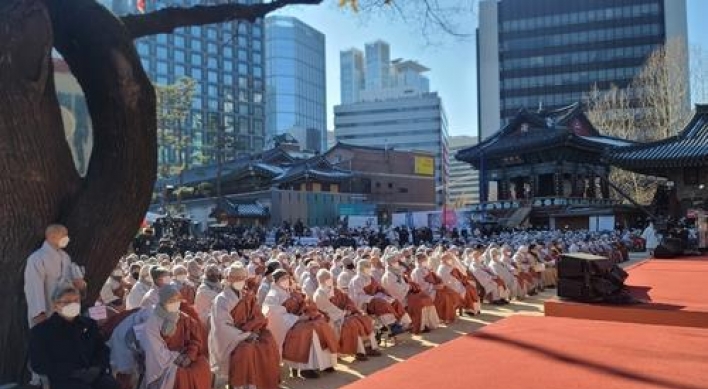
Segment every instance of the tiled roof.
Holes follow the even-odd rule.
[[[695,113],[688,125],[677,135],[658,141],[609,150],[606,155],[609,162],[620,167],[639,172],[650,172],[657,169],[668,168],[693,167],[708,167],[708,105],[697,105]]]
[[[322,156],[317,156],[305,161],[300,161],[284,169],[284,173],[276,177],[274,181],[280,183],[295,181],[305,177],[310,177],[314,179],[321,179],[327,181],[341,181],[351,177],[351,173],[347,171],[334,166]]]
[[[606,148],[629,145],[634,143],[625,140],[601,135],[583,114],[580,104],[574,104],[567,107],[552,111],[533,112],[523,109],[504,127],[495,134],[478,144],[459,151],[456,155],[456,159],[474,164],[478,162],[483,155],[486,159],[496,157],[517,156],[524,150],[532,150],[537,151],[564,145],[573,146],[577,148],[596,150],[599,154]]]
[[[341,181],[352,177],[350,172],[332,165],[324,156],[320,155],[305,159],[295,159],[288,153],[270,150],[254,156],[238,158],[227,162],[222,165],[222,180],[237,180],[244,176],[254,173],[269,178],[275,183],[291,182],[306,176],[315,179],[319,179],[327,181]],[[218,167],[214,164],[195,168],[185,171],[182,178],[183,185],[196,185],[200,183],[216,180]],[[164,184],[178,185],[178,177],[156,183],[159,189]]]
[[[228,199],[224,199],[222,209],[226,212],[228,216],[235,217],[267,217],[271,214],[268,208],[258,203],[249,203],[239,202]]]

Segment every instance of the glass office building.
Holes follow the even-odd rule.
[[[190,165],[214,162],[216,155],[216,141],[219,131],[224,131],[226,148],[224,158],[228,159],[240,154],[262,151],[265,143],[265,129],[264,94],[265,90],[264,49],[264,22],[260,20],[252,24],[245,22],[233,22],[177,29],[173,34],[163,34],[141,38],[135,42],[146,72],[155,84],[174,84],[180,77],[189,77],[196,81],[196,90],[190,111],[182,128],[184,137],[190,141],[184,152]],[[103,4],[119,15],[127,13],[137,13],[134,0],[102,0]],[[193,6],[199,2],[191,0],[172,0],[174,1],[146,2],[147,11],[172,6]],[[161,162],[173,163],[177,160],[174,150],[167,157],[161,157]],[[239,0],[239,3],[257,4],[261,0]]]
[[[522,108],[537,109],[541,107],[548,109],[558,108],[583,100],[594,84],[603,90],[614,84],[623,88],[638,74],[648,56],[657,48],[671,38],[687,41],[686,0],[585,0],[581,1],[553,0],[482,0],[479,5],[479,27],[477,31],[479,129],[482,140],[492,135]]]
[[[326,74],[325,35],[294,17],[272,16],[265,20],[266,94],[266,141],[272,140],[274,136],[288,133],[297,139],[301,148],[313,151],[322,151],[326,149]]]
[[[355,48],[340,52],[340,81],[341,85],[340,94],[340,98],[341,104],[347,104],[360,101],[360,94],[364,87],[364,55],[362,51]]]

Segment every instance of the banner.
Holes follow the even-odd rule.
[[[435,168],[434,165],[434,161],[433,157],[429,157],[415,156],[415,174],[420,175],[433,176]]]

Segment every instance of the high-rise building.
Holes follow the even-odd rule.
[[[289,133],[298,140],[301,147],[313,151],[323,151],[326,147],[326,76],[325,35],[294,17],[272,16],[265,20],[266,94],[266,139],[285,133]]]
[[[335,138],[339,141],[351,145],[383,147],[389,149],[412,151],[427,151],[432,157],[417,159],[411,169],[422,176],[435,176],[436,200],[438,206],[443,206],[447,200],[448,150],[448,138],[447,121],[441,100],[436,93],[426,93],[415,96],[394,98],[378,101],[372,101],[338,105],[334,109]]]
[[[208,163],[217,157],[217,150],[221,149],[226,159],[234,157],[238,154],[262,151],[265,142],[264,83],[264,35],[263,20],[252,23],[236,21],[203,26],[195,26],[176,29],[174,33],[144,37],[137,40],[136,45],[145,70],[154,83],[163,85],[175,83],[180,77],[188,77],[196,81],[196,89],[191,108],[181,128],[184,138],[190,141],[184,152],[186,161],[192,164]],[[117,15],[137,12],[134,1],[100,0]],[[150,11],[170,6],[193,6],[192,0],[172,0],[165,2],[146,2],[146,11]],[[162,163],[174,163],[177,158],[174,152],[160,157]],[[218,134],[223,134],[224,144],[229,146],[217,147]],[[256,3],[262,0],[239,0],[240,3]]]
[[[342,104],[347,104],[359,101],[360,97],[360,93],[364,88],[364,65],[363,61],[364,57],[362,52],[357,49],[352,49],[340,52],[340,84],[341,82],[340,96]]]
[[[457,208],[465,207],[479,202],[479,173],[468,163],[451,158],[449,168],[448,191],[448,203]],[[478,138],[469,136],[451,136],[449,139],[449,151],[452,156],[456,155],[458,151],[474,146],[478,143]]]
[[[365,45],[365,88],[369,90],[380,89],[387,88],[390,84],[391,68],[390,49],[390,45],[386,42],[379,40]]]
[[[637,75],[650,53],[671,39],[681,40],[687,46],[686,0],[482,0],[479,4],[479,25],[477,33],[479,131],[482,140],[495,133],[522,108],[559,108],[583,100],[595,84],[603,90],[613,84],[623,88]]]
[[[429,79],[423,74],[430,70],[416,61],[400,59],[390,60],[390,47],[388,43],[379,40],[365,45],[365,56],[358,48],[340,52],[341,105],[365,101],[378,101],[395,98],[416,96],[430,92]]]

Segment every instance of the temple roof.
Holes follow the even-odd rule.
[[[319,180],[331,182],[337,182],[351,178],[351,173],[347,171],[334,166],[323,156],[316,156],[307,160],[297,162],[287,167],[282,174],[273,180],[278,183],[292,182],[301,179],[306,179],[310,178],[314,180]]]
[[[301,178],[309,178],[329,182],[338,182],[351,177],[351,172],[334,166],[321,155],[316,155],[305,159],[302,153],[292,153],[276,148],[251,156],[240,157],[223,163],[221,170],[222,180],[237,180],[243,177],[256,174],[269,179],[276,184],[291,182]],[[218,173],[218,165],[198,166],[183,172],[182,179],[183,185],[194,185],[203,182],[216,180]],[[178,177],[174,177],[167,180],[162,180],[158,185],[167,184],[178,185]]]
[[[693,117],[684,129],[674,136],[658,141],[607,150],[606,159],[612,164],[633,171],[649,174],[661,169],[670,168],[695,167],[708,167],[708,105],[697,105]]]
[[[605,149],[630,145],[634,142],[602,135],[583,114],[581,104],[577,103],[557,110],[534,112],[524,109],[520,110],[512,120],[495,134],[474,146],[459,151],[456,155],[456,159],[473,164],[479,163],[480,158],[488,159],[501,158],[520,155],[525,151],[540,151],[561,146],[566,146],[596,152],[600,155]]]

